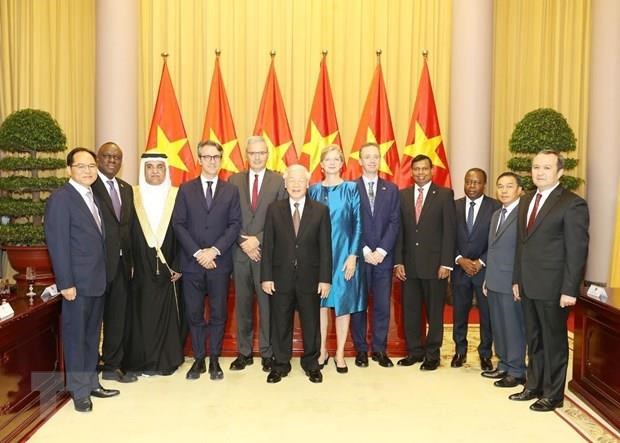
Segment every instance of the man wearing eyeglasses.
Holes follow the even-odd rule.
[[[268,154],[267,144],[262,136],[250,136],[245,149],[250,170],[234,174],[229,181],[239,188],[242,219],[242,228],[234,248],[234,275],[236,295],[235,304],[235,311],[237,327],[237,342],[238,356],[230,365],[230,370],[243,370],[247,366],[253,364],[252,350],[253,328],[253,302],[255,293],[259,309],[259,347],[263,372],[270,372],[273,354],[270,339],[269,298],[262,290],[260,283],[260,266],[263,238],[263,232],[267,208],[271,202],[287,197],[283,179],[281,175],[266,169]]]
[[[93,194],[91,186],[97,178],[97,167],[95,153],[84,148],[74,148],[67,156],[67,171],[70,181],[52,193],[46,204],[45,217],[45,236],[55,275],[56,284],[62,295],[62,336],[67,388],[72,397],[75,409],[80,412],[88,412],[92,410],[91,396],[105,398],[118,395],[120,391],[104,389],[99,383],[96,370],[99,340],[106,285],[106,274],[104,233],[105,223],[102,219],[100,209],[102,204]]]
[[[197,152],[202,175],[195,179],[185,183],[180,187],[173,212],[173,229],[181,246],[180,257],[180,265],[184,280],[183,289],[183,296],[187,321],[190,329],[194,362],[186,376],[188,380],[198,379],[206,370],[205,360],[207,353],[205,343],[208,335],[209,341],[209,374],[211,380],[223,379],[223,372],[219,363],[226,320],[227,306],[226,302],[230,277],[232,270],[232,249],[238,238],[241,226],[241,217],[239,193],[236,186],[218,179],[218,174],[221,164],[223,149],[218,142],[208,140],[198,143]],[[205,321],[204,314],[205,293],[209,306],[209,318]]]

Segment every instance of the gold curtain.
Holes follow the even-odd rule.
[[[95,0],[0,0],[0,122],[12,112],[27,107],[46,110],[57,120],[67,136],[67,146],[71,148],[77,145],[93,148],[95,136]]]
[[[222,51],[220,62],[238,136],[242,146],[253,129],[270,61],[270,50],[276,50],[276,69],[296,147],[300,151],[317,79],[322,48],[328,50],[328,66],[344,151],[350,150],[376,62],[375,49],[382,49],[381,57],[397,143],[401,152],[406,136],[422,65],[422,49],[430,49],[429,63],[443,135],[448,135],[451,20],[451,1],[399,0],[314,0],[302,1],[280,0],[141,0],[139,134],[140,142],[145,143],[161,73],[161,51],[169,52],[168,64],[188,135],[194,148],[201,136],[216,48]]]
[[[494,47],[493,51],[494,67],[493,78],[492,163],[491,179],[493,183],[498,174],[507,169],[506,163],[511,156],[508,150],[508,143],[515,125],[527,112],[542,107],[551,107],[562,113],[574,131],[577,139],[577,150],[569,156],[579,159],[579,166],[570,174],[585,178],[590,50],[590,26],[591,0],[558,1],[554,0],[503,0],[494,2]]]
[[[615,227],[609,275],[609,287],[616,288],[620,288],[620,180],[618,180],[617,192],[616,207]]]

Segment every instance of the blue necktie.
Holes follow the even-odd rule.
[[[496,234],[500,230],[502,226],[505,221],[507,210],[506,208],[503,208],[501,212],[501,214],[498,226],[496,232]]]
[[[466,220],[468,231],[470,234],[473,229],[474,221],[474,212],[475,202],[472,201],[469,208],[467,218],[467,222]]]
[[[207,181],[207,187],[205,195],[205,196],[207,208],[209,211],[213,201],[212,185],[213,181]]]

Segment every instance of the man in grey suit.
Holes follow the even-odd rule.
[[[253,364],[252,350],[253,328],[253,295],[256,294],[260,320],[259,345],[263,371],[270,372],[273,354],[270,339],[269,298],[262,290],[260,282],[260,270],[261,250],[266,213],[270,203],[286,197],[284,181],[281,175],[266,169],[268,149],[263,136],[252,136],[247,139],[246,152],[250,170],[237,173],[230,177],[229,182],[237,186],[239,190],[242,221],[242,227],[233,254],[234,277],[236,294],[235,312],[237,324],[237,340],[238,356],[230,365],[230,370],[242,370],[247,366]]]
[[[522,191],[520,177],[512,172],[504,172],[497,178],[497,197],[503,206],[492,214],[488,238],[486,278],[482,290],[487,297],[490,312],[493,338],[496,353],[500,360],[496,369],[482,372],[483,377],[495,379],[494,386],[509,388],[525,383],[525,352],[526,348],[525,327],[522,304],[519,300],[514,299],[512,291],[512,281],[517,235],[517,218],[519,201]]]

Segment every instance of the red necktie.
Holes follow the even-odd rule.
[[[418,223],[420,218],[421,213],[423,204],[423,188],[419,187],[421,188],[418,188],[419,193],[417,198],[416,200],[415,207],[416,223]]]
[[[536,198],[533,209],[528,220],[527,227],[527,232],[530,233],[533,227],[537,214],[540,201],[540,200],[542,196],[540,193],[536,193]]]
[[[253,211],[257,211],[256,210],[258,203],[258,179],[259,175],[255,173],[254,177],[253,188],[252,186],[251,206]]]

